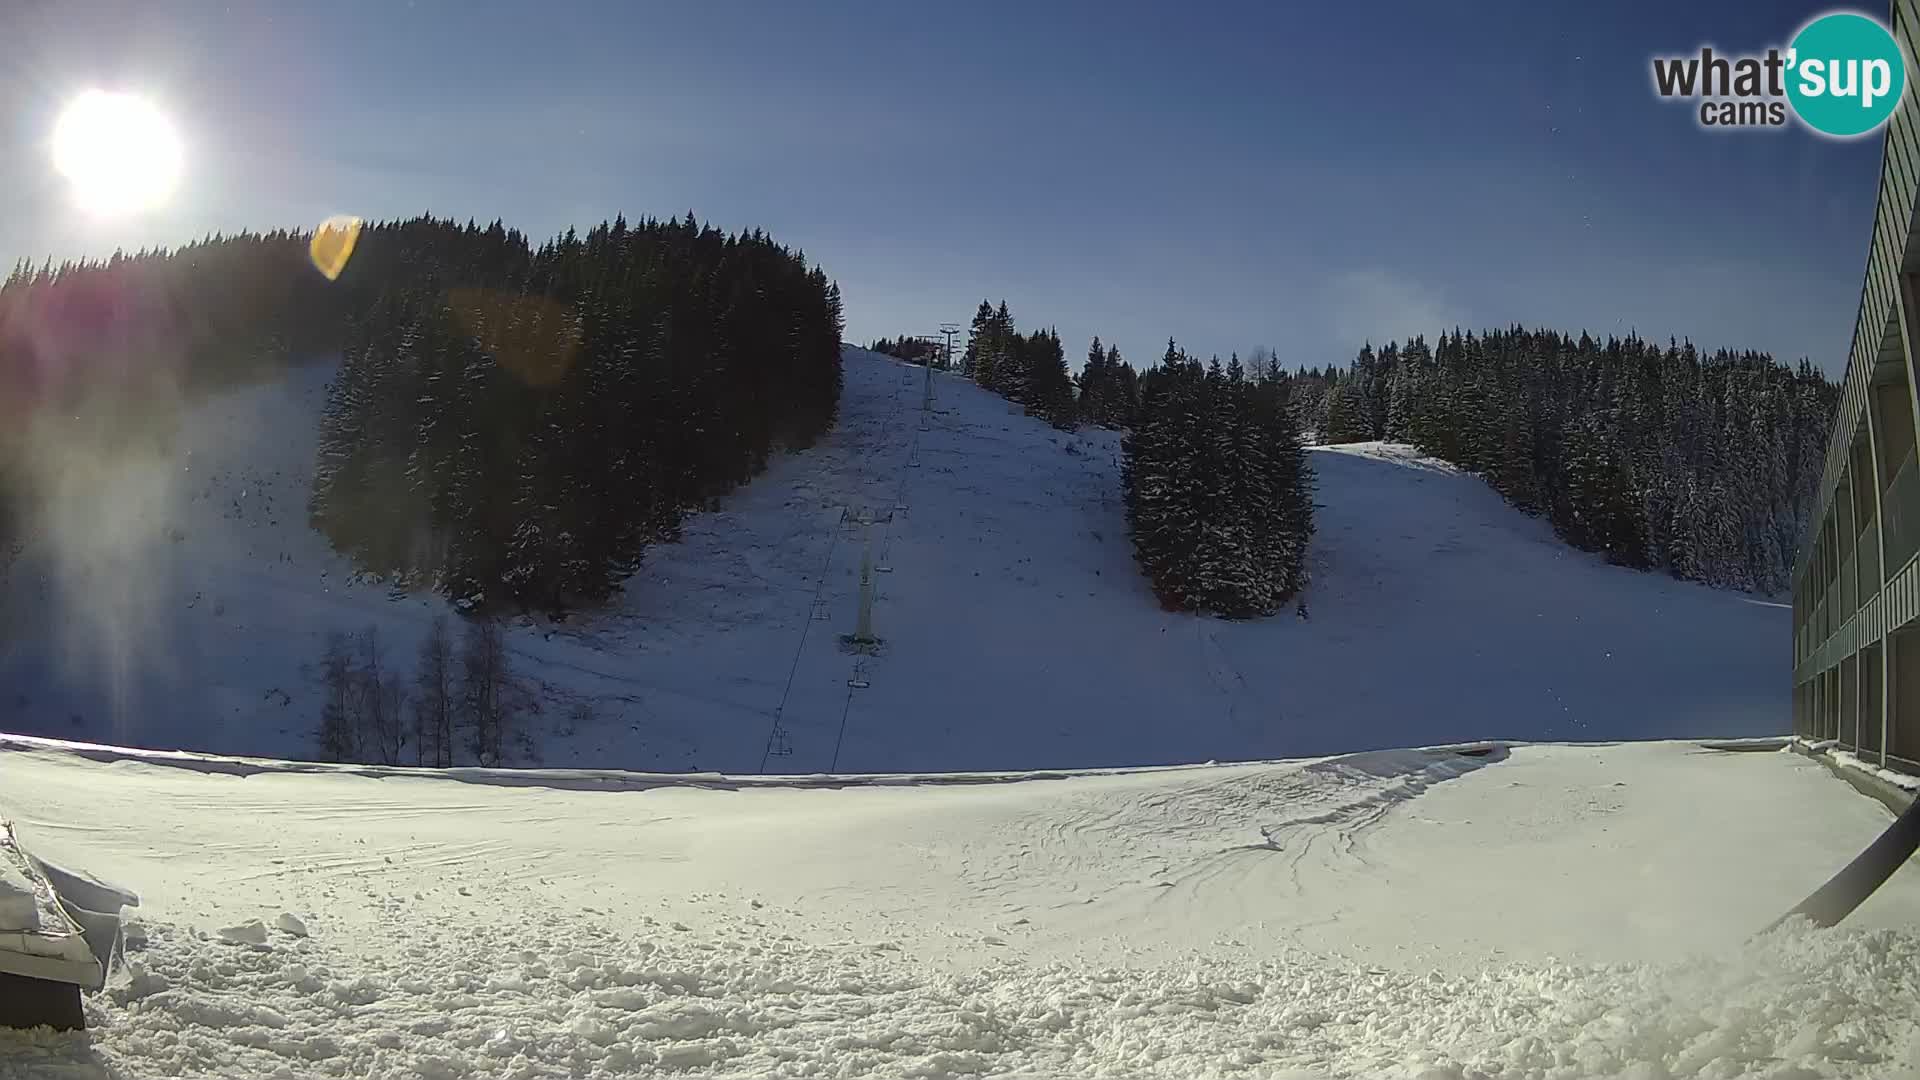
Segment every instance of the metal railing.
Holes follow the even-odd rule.
[[[1883,705],[1881,697],[1882,667],[1886,661],[1883,648],[1876,643],[1862,649],[1860,654],[1862,688],[1859,725],[1858,750],[1863,757],[1877,761],[1881,748],[1881,718]]]
[[[1857,552],[1849,552],[1842,561],[1838,586],[1839,595],[1838,622],[1842,624],[1856,611],[1859,605],[1859,598],[1857,566]]]
[[[1856,540],[1857,574],[1856,579],[1859,602],[1863,604],[1878,592],[1883,582],[1883,577],[1878,571],[1879,555],[1877,533],[1878,522],[1876,517],[1870,515]]]
[[[1911,450],[1903,459],[1882,500],[1882,508],[1885,515],[1886,557],[1886,577],[1891,578],[1920,548],[1920,466]]]

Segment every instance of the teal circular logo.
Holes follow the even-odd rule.
[[[1789,48],[1787,97],[1798,116],[1813,129],[1829,136],[1850,137],[1873,131],[1886,121],[1901,101],[1906,82],[1906,62],[1901,49],[1889,31],[1871,18],[1848,11],[1823,16],[1807,24],[1794,39]]]

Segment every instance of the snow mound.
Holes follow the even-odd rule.
[[[1839,765],[1859,771],[1915,795],[1920,795],[1920,777],[1885,768],[1867,761],[1849,751],[1830,748],[1829,755]]]
[[[89,1005],[92,1036],[0,1033],[0,1076],[42,1076],[97,1060],[124,1075],[429,1077],[434,1076],[627,1076],[669,1071],[705,1076],[1249,1076],[1463,1078],[1912,1076],[1920,997],[1907,973],[1920,969],[1920,937],[1904,933],[1783,931],[1726,955],[1646,965],[1505,964],[1465,977],[1293,960],[1216,960],[1200,967],[1148,970],[1011,964],[966,974],[945,973],[912,956],[855,945],[805,945],[770,927],[750,933],[665,934],[658,924],[517,930],[427,922],[401,937],[348,950],[311,941],[211,955],[204,939],[157,925],[133,957],[134,973]]]
[[[221,928],[218,933],[221,940],[236,944],[259,946],[265,945],[268,938],[267,929],[260,920],[256,919],[244,923]]]

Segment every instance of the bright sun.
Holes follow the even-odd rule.
[[[183,149],[169,119],[150,102],[132,95],[89,90],[74,100],[61,113],[52,136],[53,165],[70,182],[76,200],[85,211],[102,215],[122,215],[152,209],[165,201],[177,186],[183,165]]]

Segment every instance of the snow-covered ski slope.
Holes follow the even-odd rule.
[[[511,631],[515,662],[550,691],[538,743],[547,770],[443,772],[282,763],[0,737],[0,811],[34,855],[140,892],[125,970],[89,1002],[89,1035],[0,1034],[0,1076],[518,1078],[666,1075],[892,1077],[1920,1077],[1920,874],[1905,868],[1839,931],[1750,938],[1885,828],[1888,812],[1798,755],[1593,741],[1781,731],[1786,612],[1776,605],[1604,566],[1503,505],[1480,481],[1386,444],[1316,450],[1322,508],[1308,619],[1234,623],[1161,613],[1130,562],[1118,496],[1116,435],[1054,432],[956,378],[935,375],[935,411],[921,415],[924,371],[848,349],[841,422],[821,447],[789,456],[652,553],[615,611],[557,626],[529,620]],[[133,466],[77,468],[57,525],[16,556],[0,597],[0,727],[81,739],[283,757],[306,755],[318,701],[309,671],[327,631],[378,623],[400,667],[441,602],[359,582],[303,520],[324,366],[198,406],[169,451]],[[868,535],[876,567],[878,656],[845,652]],[[1480,744],[1483,754],[1397,748],[1492,737],[1581,741],[1584,745]],[[1110,770],[1213,759],[1244,764]],[[594,712],[568,730],[568,701]]]
[[[171,757],[9,740],[0,744],[0,808],[36,855],[139,891],[126,972],[89,1000],[89,1036],[0,1034],[0,1077],[724,1077],[1488,1077],[1920,1077],[1920,871],[1905,867],[1841,929],[1748,939],[1886,826],[1888,811],[1798,754],[1707,751],[1691,743],[1493,747],[1484,756],[1404,749],[1302,761],[1005,780],[894,776],[825,783],[808,779],[402,772]]]
[[[767,474],[688,522],[682,542],[655,547],[613,612],[559,626],[524,620],[509,638],[516,664],[550,691],[536,740],[540,762],[666,770],[797,773],[1086,767],[1273,758],[1493,737],[1576,740],[1759,734],[1786,730],[1788,614],[1782,605],[1607,566],[1558,542],[1544,523],[1513,512],[1479,480],[1390,444],[1317,449],[1320,509],[1308,613],[1240,624],[1161,612],[1131,561],[1119,495],[1117,434],[1057,432],[957,377],[935,374],[933,412],[921,412],[924,370],[848,348],[840,422],[820,447],[776,459]],[[319,700],[312,673],[326,632],[379,624],[393,664],[407,670],[419,635],[442,601],[361,583],[304,521],[317,418],[331,367],[320,364],[198,406],[183,417],[170,449],[137,462],[73,468],[55,525],[14,558],[0,589],[0,729],[114,743],[284,757],[311,756]],[[838,640],[856,627],[859,569],[868,532],[876,564],[878,656],[849,655]]]

